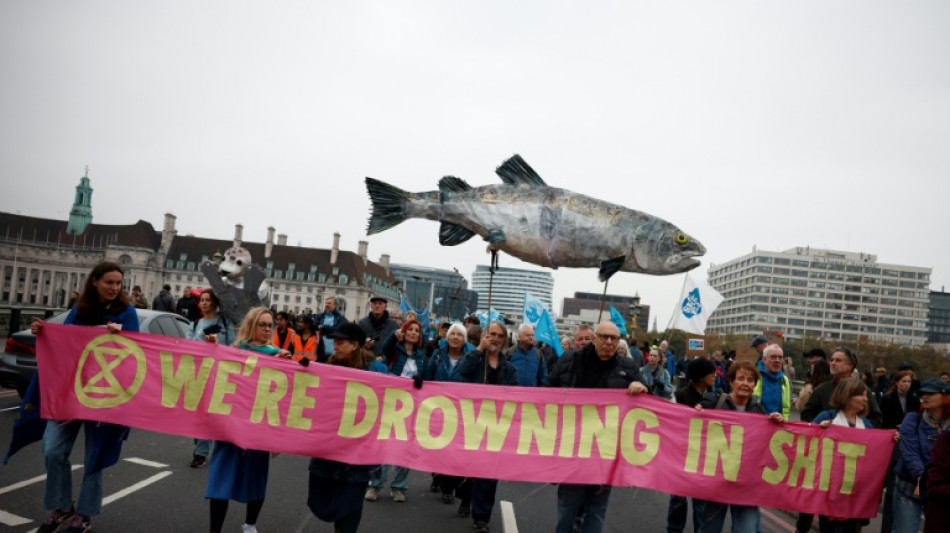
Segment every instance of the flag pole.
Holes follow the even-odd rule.
[[[600,301],[600,306],[598,318],[597,323],[599,324],[601,321],[604,308],[606,294],[609,281],[609,278],[604,281],[604,289]]]

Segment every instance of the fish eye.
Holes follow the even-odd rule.
[[[680,245],[684,245],[688,243],[689,241],[689,237],[685,234],[680,232],[675,235],[674,239],[676,243]]]

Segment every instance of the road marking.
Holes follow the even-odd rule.
[[[781,527],[781,530],[790,532],[795,533],[795,528],[786,522],[781,518],[775,514],[774,514],[765,508],[760,508],[761,514],[767,518],[772,522]]]
[[[12,407],[0,409],[0,412],[6,412],[18,410],[20,408],[17,406],[13,407]]]
[[[500,508],[502,516],[502,525],[504,533],[518,533],[518,530],[513,506],[511,502],[502,500],[500,503]]]
[[[16,526],[26,524],[33,520],[26,518],[4,511],[0,510],[0,523],[9,526]]]
[[[165,478],[173,473],[170,471],[164,471],[110,495],[102,499],[102,505],[106,505],[135,492]]]
[[[0,494],[2,494],[45,480],[47,476],[44,474],[39,476],[22,481],[0,488]],[[71,470],[74,471],[82,467],[84,465],[81,464],[77,465],[72,465]]]
[[[145,466],[156,468],[168,468],[169,465],[136,457],[132,457],[128,458],[124,458],[125,461]]]

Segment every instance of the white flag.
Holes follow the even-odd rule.
[[[542,312],[547,310],[547,306],[538,298],[529,292],[525,291],[523,314],[523,323],[530,324],[536,327],[541,319]]]
[[[681,294],[674,311],[674,318],[672,327],[692,334],[704,335],[707,320],[723,300],[723,296],[702,280],[696,280],[687,272]]]

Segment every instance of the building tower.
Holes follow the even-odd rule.
[[[89,184],[88,171],[88,165],[85,169],[85,175],[80,179],[80,183],[76,187],[76,193],[73,206],[71,207],[66,233],[69,235],[77,235],[82,234],[92,221],[91,196],[93,190]]]

